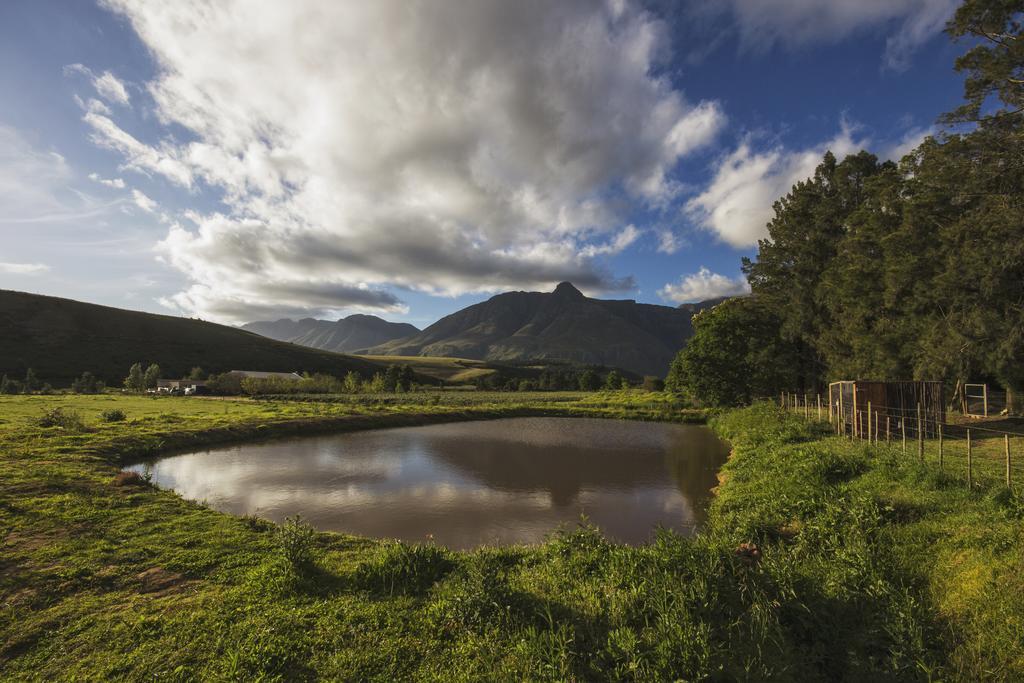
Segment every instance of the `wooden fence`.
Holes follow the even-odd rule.
[[[848,406],[833,393],[835,404],[820,394],[796,394],[782,393],[778,399],[780,406],[807,419],[830,424],[835,435],[893,449],[906,457],[916,457],[923,463],[936,465],[940,471],[951,474],[961,472],[970,488],[985,483],[1001,483],[1010,488],[1015,488],[1024,476],[1024,433],[991,428],[976,424],[952,424],[938,417],[935,410],[926,410],[922,404],[906,405],[877,405],[869,400]]]

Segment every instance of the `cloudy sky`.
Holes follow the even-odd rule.
[[[957,50],[940,31],[956,0],[516,0],[292,0],[286,3],[251,0],[5,0],[0,6],[0,288],[46,293],[109,305],[237,323],[270,318],[367,312],[420,325],[505,289],[545,290],[568,279],[589,294],[669,305],[744,291],[739,257],[754,253],[774,200],[811,171],[827,148],[840,155],[862,149],[896,159],[931,130],[936,116],[958,102],[961,80],[950,69]]]

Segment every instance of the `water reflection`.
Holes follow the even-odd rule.
[[[705,427],[590,419],[518,418],[501,420],[379,430],[239,446],[170,457],[132,467],[138,471],[149,471],[159,485],[232,514],[256,514],[278,521],[299,512],[319,528],[368,536],[423,540],[431,534],[436,541],[459,549],[483,544],[536,543],[561,523],[574,524],[584,513],[610,537],[628,543],[644,542],[658,524],[688,533],[701,522],[715,476],[727,453],[725,446]]]

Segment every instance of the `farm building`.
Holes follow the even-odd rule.
[[[908,436],[917,436],[919,414],[922,428],[927,436],[935,436],[938,424],[945,422],[945,407],[942,382],[925,381],[876,381],[854,380],[833,382],[829,386],[829,405],[830,417],[837,419],[842,428],[854,434],[859,434],[869,428],[868,422],[870,409],[871,431],[877,429],[883,433],[887,429],[898,430],[902,424]]]
[[[184,379],[157,379],[156,393],[176,393],[201,394],[207,392],[207,382],[202,380]]]

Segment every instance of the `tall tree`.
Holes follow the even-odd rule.
[[[782,339],[780,321],[756,296],[728,300],[693,317],[694,334],[673,361],[669,376],[676,389],[706,405],[721,406],[738,405],[759,397],[773,396],[782,390],[793,390],[797,382],[796,362],[797,350],[794,344]]]
[[[141,363],[136,363],[131,366],[128,375],[124,381],[124,387],[130,391],[142,392],[145,388],[145,382],[144,375]]]
[[[744,259],[743,268],[753,291],[780,318],[782,337],[794,343],[799,354],[800,383],[804,388],[819,385],[825,377],[827,368],[816,345],[819,337],[831,321],[821,298],[820,288],[824,271],[837,252],[838,246],[846,233],[848,217],[859,207],[863,199],[865,181],[879,171],[878,159],[865,152],[849,156],[840,164],[829,151],[811,178],[797,183],[788,194],[775,203],[773,217],[768,225],[769,238],[759,241],[756,261]]]

